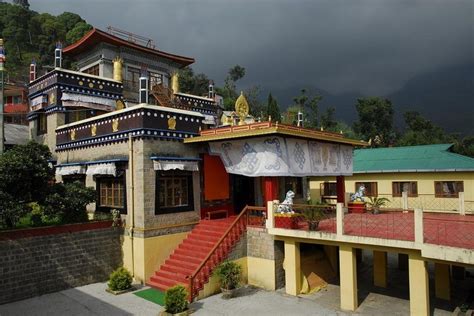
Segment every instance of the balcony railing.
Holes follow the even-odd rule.
[[[386,208],[380,210],[376,215],[371,209],[360,213],[348,212],[341,202],[335,207],[328,205],[296,205],[290,206],[273,202],[269,202],[268,211],[267,228],[277,228],[292,231],[305,231],[317,233],[305,236],[315,239],[329,237],[325,234],[332,234],[331,239],[344,238],[351,236],[364,237],[414,242],[418,244],[431,244],[470,249],[474,249],[474,215],[461,215],[457,213],[424,211],[418,208],[414,210]]]

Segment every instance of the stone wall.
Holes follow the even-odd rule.
[[[122,265],[122,256],[120,230],[114,230],[111,226],[111,222],[94,222],[96,223],[76,224],[45,228],[40,228],[0,233],[0,304],[23,299],[69,288],[107,280],[109,275],[113,270]]]
[[[285,274],[283,269],[284,251],[284,247],[283,242],[274,240],[274,236],[269,234],[265,228],[249,227],[247,229],[247,256],[250,257],[273,260],[275,264],[275,285],[277,289],[285,286]]]

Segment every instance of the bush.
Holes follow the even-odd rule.
[[[229,290],[236,288],[240,283],[241,279],[242,267],[238,264],[232,261],[225,261],[219,265],[215,270],[214,274],[219,278],[222,288]]]
[[[69,223],[84,222],[88,221],[88,218],[86,209],[86,205],[95,201],[96,191],[92,188],[85,187],[84,185],[79,182],[75,182],[66,184],[58,183],[51,188],[51,193],[47,196],[45,202],[46,206],[45,215],[52,217],[57,216],[60,218],[61,223]]]
[[[180,313],[184,311],[188,308],[188,304],[187,297],[188,295],[185,287],[181,285],[176,286],[172,287],[167,290],[165,296],[165,308],[166,312],[173,314]]]
[[[111,290],[115,291],[119,291],[126,290],[130,288],[132,283],[132,277],[130,273],[126,268],[122,267],[121,267],[116,270],[112,272],[109,278],[108,286]]]

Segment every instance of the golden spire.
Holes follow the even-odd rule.
[[[245,118],[248,116],[249,112],[249,106],[247,101],[242,91],[240,95],[237,99],[235,105],[235,110],[238,115],[240,119],[239,121],[239,125],[244,125],[245,123]]]
[[[178,93],[179,91],[179,73],[176,71],[171,74],[171,88],[174,94]]]
[[[118,56],[113,59],[113,79],[117,81],[122,82],[123,78],[122,73],[122,69],[123,59]]]

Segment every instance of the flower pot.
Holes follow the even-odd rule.
[[[365,213],[366,209],[365,203],[363,202],[356,201],[354,202],[349,202],[348,205],[348,212],[351,213]]]
[[[235,291],[238,289],[234,288],[235,289],[229,289],[221,288],[222,296],[222,298],[226,299],[230,299],[230,298],[234,297],[235,293]]]
[[[274,222],[275,228],[294,229],[298,228],[298,221],[301,216],[300,214],[276,214],[274,218]]]
[[[165,311],[162,311],[160,314],[160,316],[185,316],[189,315],[189,309],[186,310],[182,312],[173,314]]]
[[[314,221],[308,220],[308,229],[311,231],[316,231],[319,225],[319,221],[315,221],[314,219]]]

